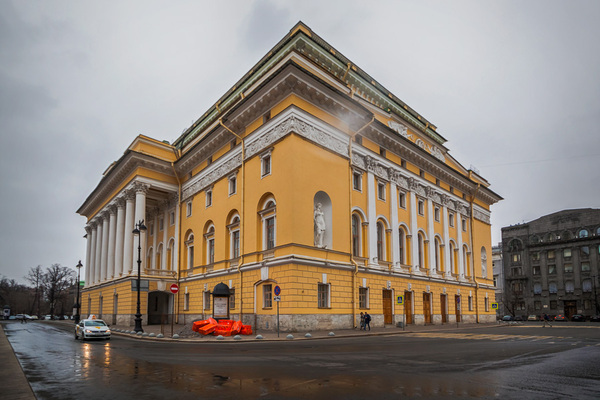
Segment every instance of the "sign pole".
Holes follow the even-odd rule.
[[[279,337],[280,331],[279,314],[279,303],[281,302],[277,301],[277,327],[278,339]]]

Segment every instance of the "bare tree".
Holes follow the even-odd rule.
[[[57,302],[63,302],[67,299],[68,293],[68,289],[71,285],[75,276],[75,271],[67,267],[64,267],[59,264],[54,264],[50,267],[48,267],[46,272],[44,275],[43,287],[45,291],[45,294],[50,306],[50,313],[52,317],[54,315]],[[64,304],[62,308],[64,310]]]
[[[44,280],[44,273],[41,266],[39,265],[36,267],[32,267],[29,272],[25,279],[33,286],[34,292],[34,300],[33,304],[32,309],[29,313],[33,313],[33,308],[36,307],[36,314],[41,316],[41,300],[43,289],[42,285]]]

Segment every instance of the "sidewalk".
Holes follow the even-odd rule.
[[[459,324],[457,329],[457,324],[429,325],[408,325],[405,329],[394,326],[378,327],[372,327],[370,331],[363,331],[359,329],[323,330],[300,332],[281,332],[263,330],[255,331],[250,335],[243,335],[224,337],[219,337],[212,335],[204,336],[192,331],[189,324],[185,326],[177,324],[172,325],[147,325],[142,327],[144,332],[140,335],[133,332],[133,326],[113,325],[111,329],[113,335],[125,336],[142,339],[164,341],[201,342],[224,341],[228,342],[235,341],[264,341],[321,339],[344,338],[369,335],[373,336],[384,335],[393,335],[406,333],[450,331],[468,328],[467,329],[501,326],[502,324],[493,323],[489,324]],[[157,337],[160,333],[164,337]]]
[[[4,324],[0,324],[0,389],[1,397],[6,399],[21,400],[35,400],[36,398],[15,355],[12,347],[4,331]]]

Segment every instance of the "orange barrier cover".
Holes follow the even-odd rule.
[[[193,322],[192,329],[193,331],[198,332],[200,327],[210,324],[208,320],[203,320],[201,321],[197,321]]]
[[[210,334],[214,332],[217,326],[216,324],[208,324],[198,328],[198,332],[201,334],[206,335]]]
[[[242,328],[240,332],[243,335],[250,335],[252,334],[252,330],[251,325],[242,325]]]
[[[208,320],[209,323],[210,324],[218,325],[218,323],[215,319],[211,317],[212,318],[208,318],[207,322]]]
[[[235,335],[240,333],[243,325],[241,321],[237,321],[233,322],[231,329],[232,334]]]

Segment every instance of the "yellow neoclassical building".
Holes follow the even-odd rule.
[[[99,314],[110,323],[132,324],[136,311],[138,251],[140,258],[142,324],[182,323],[224,312],[258,329],[275,329],[278,309],[281,329],[291,331],[356,327],[361,312],[369,311],[373,325],[484,322],[495,320],[491,256],[490,206],[502,199],[477,172],[465,168],[449,154],[445,141],[432,124],[300,22],[281,41],[172,144],[143,136],[136,137],[120,159],[113,163],[77,212],[87,218],[87,254],[81,314]],[[212,289],[219,283],[227,284],[231,293],[227,310],[213,310]],[[146,230],[134,235],[135,224],[143,220]],[[174,283],[179,286],[176,295],[169,290]]]

